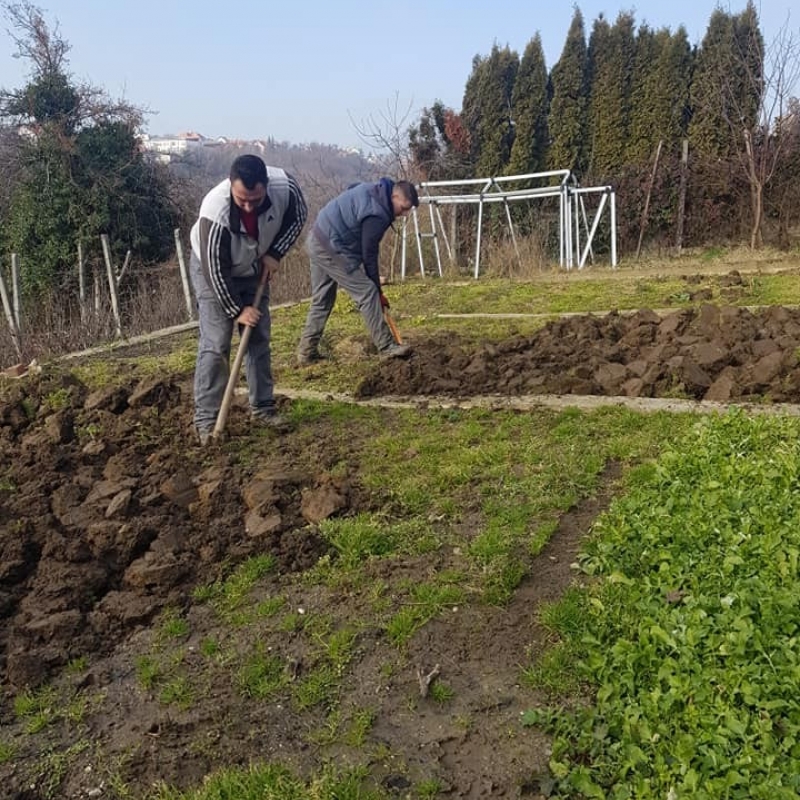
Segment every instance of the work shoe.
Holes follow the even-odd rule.
[[[202,430],[197,430],[198,441],[201,447],[207,446],[213,439],[213,429],[204,429]]]
[[[308,366],[327,360],[327,357],[316,351],[309,353],[296,352],[296,362],[298,366]]]
[[[411,354],[412,350],[410,346],[403,344],[394,343],[379,351],[379,355],[381,359],[385,359],[406,358]]]
[[[272,429],[279,433],[286,432],[290,430],[292,426],[288,419],[275,412],[269,413],[260,412],[260,413],[253,412],[251,417],[255,423]]]

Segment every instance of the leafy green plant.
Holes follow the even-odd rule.
[[[142,687],[149,690],[152,689],[163,674],[161,667],[151,656],[138,656],[135,663],[135,669],[137,680]]]
[[[444,585],[429,583],[419,583],[412,588],[408,604],[400,608],[387,623],[385,627],[387,635],[396,646],[403,646],[417,630],[447,607],[458,606],[464,599],[464,590],[458,585]]]
[[[395,546],[391,532],[386,526],[370,515],[360,514],[354,517],[334,518],[323,521],[320,525],[320,530],[323,535],[334,547],[338,552],[341,568],[346,569],[357,567],[365,559],[373,555],[384,556],[392,552]]]
[[[661,457],[655,468],[641,473],[628,492],[598,521],[581,565],[594,579],[585,597],[586,622],[578,622],[574,614],[558,615],[559,624],[572,630],[566,640],[582,680],[593,687],[594,704],[567,714],[561,709],[531,711],[522,721],[546,727],[554,736],[550,765],[560,796],[634,797],[791,797],[800,789],[800,755],[795,745],[800,729],[796,716],[798,676],[795,644],[800,628],[794,609],[800,585],[800,494],[800,452],[796,447],[800,426],[792,417],[746,417],[740,411],[697,423],[689,438]]]
[[[255,585],[266,575],[273,571],[276,563],[274,556],[265,553],[251,558],[240,564],[226,579],[194,589],[193,598],[199,602],[210,602],[221,615],[240,624],[246,624],[249,619],[249,614],[240,614],[236,613],[246,601]]]
[[[189,633],[189,625],[185,618],[182,617],[177,609],[172,608],[168,608],[161,614],[159,636],[165,639],[179,639],[187,637]]]
[[[440,793],[444,791],[444,787],[441,782],[435,779],[428,779],[418,783],[415,787],[415,796],[420,800],[432,800],[437,797]]]
[[[84,672],[88,666],[88,658],[85,656],[80,656],[69,661],[66,668],[67,673],[75,675]]]

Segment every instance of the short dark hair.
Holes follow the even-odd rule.
[[[410,202],[414,208],[419,207],[419,200],[417,190],[412,182],[405,180],[401,180],[394,183],[394,188],[400,192],[408,202]]]
[[[267,186],[267,170],[264,162],[259,156],[247,154],[237,157],[232,164],[230,172],[230,181],[240,180],[248,190],[253,190],[258,183]]]

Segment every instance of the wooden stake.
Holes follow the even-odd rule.
[[[109,240],[107,234],[101,234],[101,240],[107,271],[107,276],[112,306],[112,310],[114,317],[117,337],[122,338],[122,332],[117,293],[117,286],[114,269],[111,258],[111,254]]]
[[[174,234],[176,249],[184,295],[188,319],[194,321],[194,307],[191,294],[189,278],[185,261],[180,234],[180,229],[176,227]]]
[[[648,220],[647,220],[651,195],[656,175],[658,163],[663,143],[663,140],[660,140],[657,147],[652,170],[641,221],[639,238],[635,257],[638,261],[640,254],[645,230]]]
[[[687,185],[688,179],[688,166],[689,144],[687,139],[684,139],[682,145],[682,152],[679,195],[677,214],[676,237],[675,249],[677,255],[681,255],[683,241]]]
[[[21,303],[20,274],[19,259],[17,253],[12,253],[11,258],[11,270],[12,284],[13,306],[14,315],[18,336],[21,330]]]
[[[21,362],[22,357],[21,344],[20,346],[19,336],[8,293],[5,280],[1,268],[0,270],[0,296],[14,346],[18,358]]]

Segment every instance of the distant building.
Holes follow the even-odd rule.
[[[196,132],[186,132],[171,136],[151,136],[144,134],[141,140],[143,150],[154,155],[158,160],[168,162],[174,156],[183,156],[191,150],[212,141]]]

